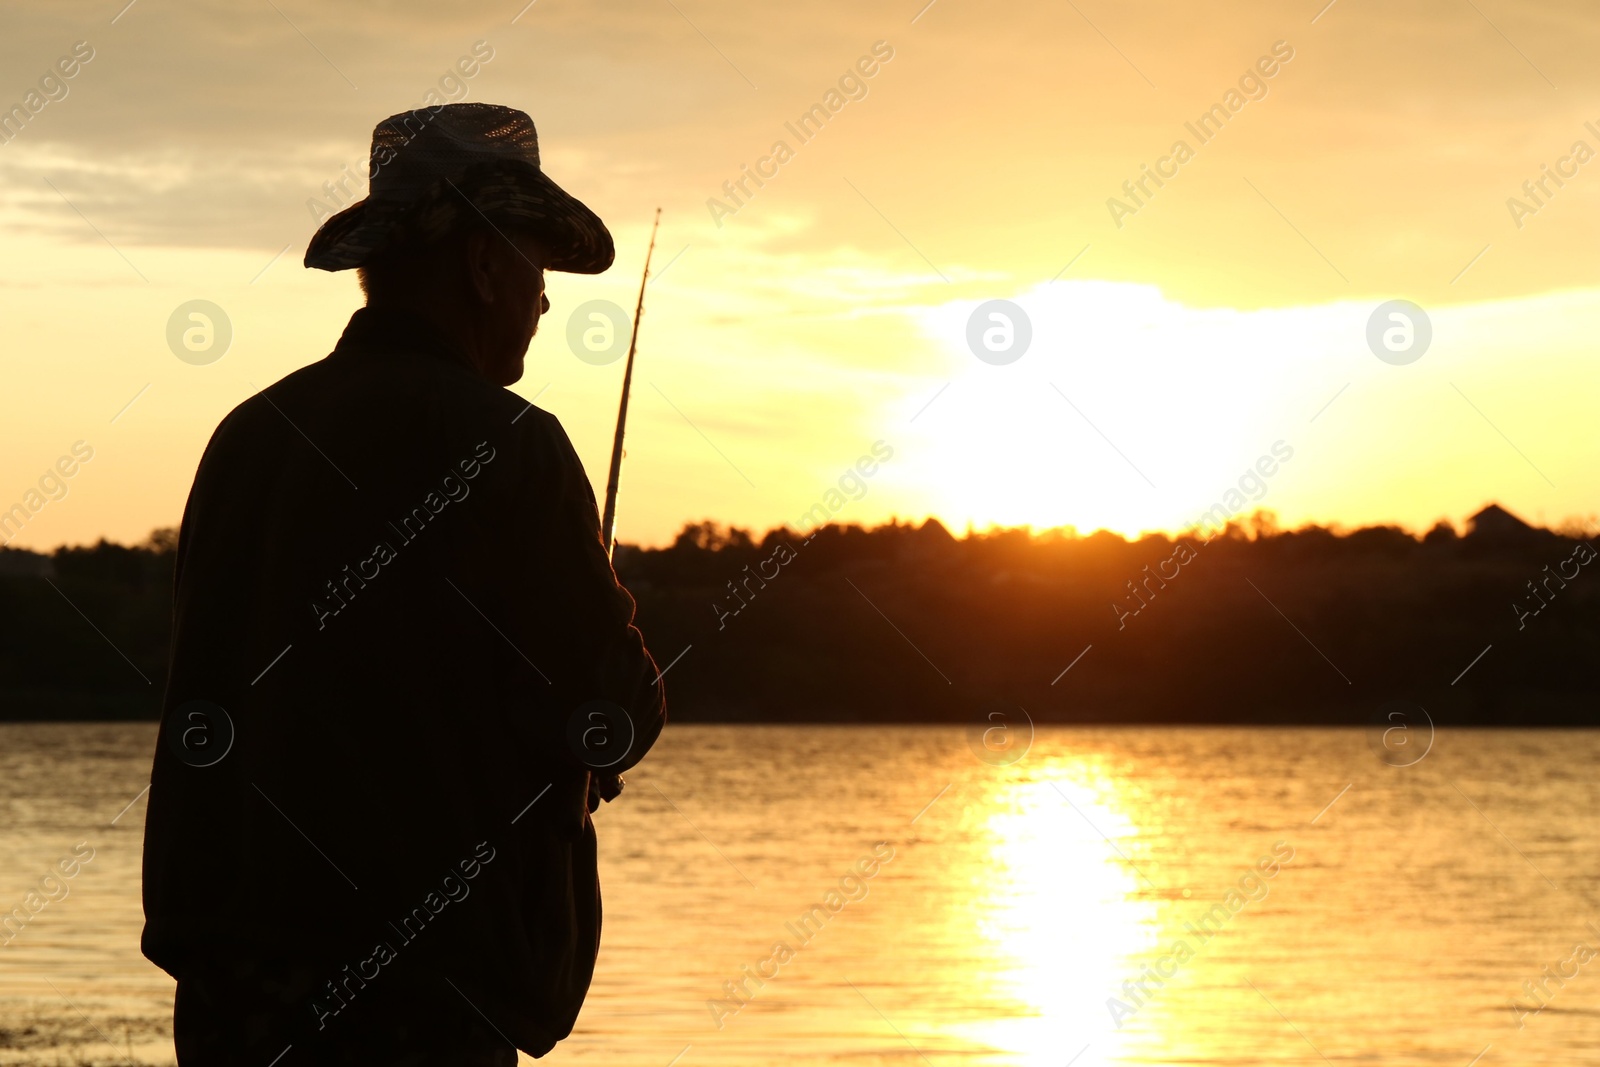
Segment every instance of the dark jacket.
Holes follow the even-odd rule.
[[[664,692],[602,545],[592,488],[557,418],[474,376],[454,346],[416,320],[360,309],[331,354],[238,405],[217,428],[198,469],[180,534],[172,665],[152,778],[144,852],[145,955],[180,980],[191,962],[218,957],[293,960],[329,968],[304,1009],[325,1024],[393,965],[446,978],[519,1048],[540,1056],[569,1033],[592,976],[601,925],[588,773],[568,740],[573,712],[598,697],[622,706],[634,729],[613,723],[617,773],[639,761],[665,724]]]

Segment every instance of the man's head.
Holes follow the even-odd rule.
[[[527,113],[495,104],[461,103],[420,109],[385,118],[373,131],[369,196],[326,220],[307,247],[305,266],[334,271],[357,267],[369,307],[401,309],[428,319],[456,339],[480,374],[502,386],[519,380],[527,346],[548,303],[542,294],[545,270],[592,274],[607,270],[614,257],[613,241],[602,220],[542,172],[536,131]]]
[[[526,353],[541,316],[550,309],[543,274],[549,261],[548,241],[524,229],[499,230],[480,219],[476,223],[463,219],[432,240],[412,232],[403,233],[358,268],[358,278],[370,308],[399,310],[426,318],[457,342],[477,373],[494,384],[507,387],[522,378]]]

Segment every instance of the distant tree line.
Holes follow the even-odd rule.
[[[1043,722],[1369,724],[1394,701],[1421,706],[1437,725],[1593,725],[1600,720],[1600,567],[1585,531],[1535,529],[1492,504],[1470,520],[1464,536],[1443,523],[1419,538],[1393,527],[1279,530],[1266,512],[1208,538],[998,529],[955,537],[939,523],[820,527],[808,536],[783,527],[762,535],[705,522],[689,525],[665,548],[619,547],[616,569],[639,603],[638,621],[665,676],[676,721],[983,721],[992,710]],[[162,529],[143,544],[62,548],[47,556],[0,551],[0,606],[7,636],[0,650],[0,717],[156,718],[169,642],[174,531]]]

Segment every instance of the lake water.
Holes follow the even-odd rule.
[[[604,948],[579,1028],[547,1061],[575,1065],[911,1065],[1314,1064],[1451,1065],[1600,1063],[1600,967],[1596,878],[1600,876],[1600,733],[1441,731],[1414,765],[1385,764],[1360,729],[1040,729],[1023,759],[1005,767],[982,760],[961,727],[671,726],[619,801],[598,813],[607,912]],[[81,842],[94,856],[0,953],[0,1064],[170,1063],[171,980],[140,957],[139,858],[153,724],[0,725],[0,912],[9,911]],[[819,904],[804,941],[791,926]],[[744,1003],[728,998],[728,981],[745,982]]]

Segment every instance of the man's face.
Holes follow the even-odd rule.
[[[505,237],[490,235],[487,251],[493,264],[490,283],[492,298],[483,308],[487,338],[483,352],[484,364],[479,370],[496,385],[509,386],[523,377],[525,355],[541,317],[550,307],[544,288],[544,265],[548,258],[541,241],[529,235],[515,233]]]
[[[521,267],[527,270],[526,285],[518,289],[518,293],[526,298],[520,314],[527,324],[527,339],[523,345],[523,353],[537,330],[539,321],[542,315],[549,310],[549,302],[545,291],[544,276],[545,252],[540,241],[532,237],[519,234],[511,239],[520,255]]]

